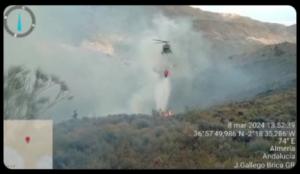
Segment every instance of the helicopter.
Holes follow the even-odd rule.
[[[162,44],[163,44],[162,50],[161,54],[167,54],[172,53],[171,47],[170,46],[169,41],[160,40],[156,39],[152,39],[155,41],[157,42],[155,43]]]

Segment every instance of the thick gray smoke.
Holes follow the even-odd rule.
[[[206,106],[233,93],[247,85],[250,77],[239,70],[233,68],[231,64],[221,59],[217,61],[210,58],[210,52],[215,51],[208,41],[203,38],[200,32],[194,31],[191,18],[182,18],[170,19],[162,14],[154,7],[128,6],[30,6],[36,15],[37,27],[30,36],[23,38],[14,38],[5,33],[4,57],[5,69],[13,65],[23,65],[32,69],[39,67],[47,73],[55,74],[66,81],[74,97],[72,101],[64,102],[50,110],[48,114],[59,120],[71,117],[72,111],[77,109],[79,116],[104,116],[109,114],[126,113],[151,113],[152,109],[165,109],[169,107],[178,112],[189,106]],[[167,56],[161,56],[162,45],[153,43],[153,39],[170,40],[173,53]],[[165,65],[170,69],[171,77],[166,79],[162,76]]]

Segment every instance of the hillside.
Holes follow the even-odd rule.
[[[233,54],[244,53],[242,52],[254,50],[262,46],[272,44],[277,44],[283,42],[287,42],[296,43],[296,25],[289,26],[285,26],[280,24],[261,22],[250,18],[233,14],[229,14],[215,13],[193,8],[186,6],[155,6],[166,15],[171,18],[180,18],[187,17],[192,19],[194,28],[202,34],[206,38],[212,43],[212,46],[219,52],[212,53],[214,57],[220,59],[225,58],[222,56],[229,56]]]
[[[193,8],[186,6],[159,6],[158,8],[166,15],[172,18],[187,17],[191,17],[193,20],[195,29],[199,31],[204,33],[204,35],[214,40],[224,40],[222,41],[234,40],[255,41],[259,43],[266,44],[274,44],[284,42],[296,42],[295,33],[296,25],[290,26],[286,26],[279,24],[262,22],[246,17],[233,14],[229,14],[215,13]]]
[[[285,90],[277,91],[259,96],[252,100],[240,102],[233,102],[203,110],[188,110],[182,114],[178,114],[169,119],[147,115],[113,115],[103,118],[85,118],[69,120],[65,122],[55,125],[54,134],[54,168],[112,168],[116,169],[133,168],[211,168],[232,168],[236,161],[246,160],[263,161],[258,157],[261,152],[269,153],[269,146],[276,140],[272,138],[253,138],[249,139],[223,138],[210,137],[206,138],[193,137],[193,130],[222,130],[226,129],[228,121],[244,123],[248,121],[257,121],[261,122],[278,121],[296,121],[296,89],[293,87]]]
[[[175,85],[171,95],[170,106],[171,108],[175,108],[177,112],[184,109],[185,105],[191,108],[196,108],[200,106],[203,108],[229,101],[241,101],[267,91],[272,90],[296,86],[296,78],[297,74],[296,67],[296,44],[285,42],[283,43],[263,46],[254,50],[226,57],[224,61],[219,60],[215,61],[214,65],[206,69],[206,71],[195,72],[195,77],[191,82],[181,78],[182,81],[178,82],[174,80]],[[189,95],[189,91],[197,91],[193,95]],[[195,65],[196,69],[199,65],[201,69],[202,64]],[[223,66],[217,66],[221,61]],[[186,101],[184,106],[181,101]],[[192,85],[188,86],[187,82]]]
[[[244,73],[251,74],[252,76],[251,80],[247,86],[247,88],[242,92],[250,96],[256,95],[258,93],[270,90],[284,88],[292,86],[296,86],[296,78],[297,74],[296,65],[297,58],[296,53],[296,44],[285,42],[281,43],[272,45],[267,45],[261,48],[251,52],[241,54],[228,57],[228,60],[237,63],[236,68],[242,69]],[[241,95],[240,93],[236,95]]]

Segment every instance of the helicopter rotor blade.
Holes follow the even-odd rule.
[[[159,42],[165,43],[169,42],[167,41],[155,39],[152,40]]]

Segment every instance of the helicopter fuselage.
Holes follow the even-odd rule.
[[[161,54],[165,54],[172,53],[171,49],[169,44],[166,43],[165,45],[164,43]]]

